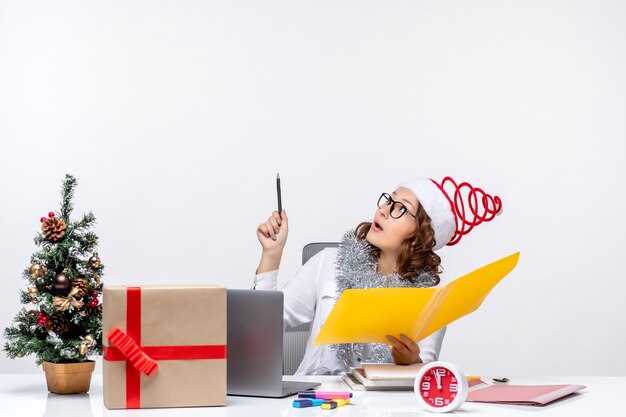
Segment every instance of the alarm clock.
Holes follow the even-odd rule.
[[[428,411],[441,413],[455,410],[463,404],[467,397],[469,389],[467,377],[457,366],[451,363],[440,361],[435,361],[424,365],[417,374],[414,384],[414,389],[418,404],[424,409]]]

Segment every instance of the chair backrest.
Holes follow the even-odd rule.
[[[302,264],[304,265],[308,260],[319,252],[326,248],[331,247],[338,247],[340,243],[336,242],[316,242],[314,243],[309,243],[303,247],[302,256]]]
[[[293,375],[299,366],[303,358],[310,331],[310,322],[299,326],[285,329],[285,333],[283,339],[283,375]],[[302,264],[304,265],[309,259],[322,250],[328,247],[338,247],[339,242],[316,242],[305,245],[302,252]]]

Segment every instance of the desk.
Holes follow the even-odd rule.
[[[416,406],[412,391],[398,392],[355,392],[351,405],[334,410],[322,410],[318,408],[295,409],[291,406],[294,396],[283,399],[267,399],[229,396],[227,407],[129,410],[109,410],[104,406],[102,396],[102,374],[93,374],[90,394],[62,396],[48,393],[43,372],[39,374],[0,374],[0,415],[4,417],[31,416],[44,417],[157,416],[181,416],[282,417],[325,416],[358,417],[381,416],[389,417],[432,416],[438,415],[420,411]],[[609,417],[626,415],[626,409],[612,409],[612,401],[622,401],[626,393],[626,377],[510,377],[512,384],[582,384],[588,387],[580,393],[544,407],[512,406],[472,403],[466,403],[454,414],[458,416],[518,416]],[[323,383],[322,390],[348,390],[340,378],[333,376],[318,377],[284,377],[299,380],[315,380]]]

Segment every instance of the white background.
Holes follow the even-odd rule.
[[[502,197],[505,214],[478,227],[457,246],[441,249],[444,282],[519,250],[520,264],[490,295],[479,310],[449,327],[441,356],[473,375],[626,375],[624,216],[626,209],[623,186],[626,124],[626,3],[618,1],[106,1],[0,1],[0,329],[6,327],[20,307],[18,291],[27,286],[20,273],[28,266],[41,216],[59,208],[61,182],[66,172],[79,177],[75,215],[92,210],[98,218],[99,252],[106,269],[106,284],[217,283],[233,288],[249,287],[261,253],[254,229],[276,208],[275,175],[278,170],[283,178],[283,201],[292,224],[280,274],[282,284],[291,278],[299,266],[302,246],[311,241],[339,240],[344,231],[373,216],[379,194],[412,177],[426,176],[439,180],[448,174]],[[0,355],[0,372],[40,372],[32,358],[9,360]]]

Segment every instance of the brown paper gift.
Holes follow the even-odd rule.
[[[103,292],[103,350],[104,402],[108,409],[207,406],[226,406],[226,288],[218,286],[209,285],[134,286],[105,286]]]

